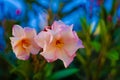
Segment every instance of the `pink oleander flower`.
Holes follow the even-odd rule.
[[[43,48],[43,52],[39,53],[49,62],[52,62],[58,59],[62,60],[64,64],[65,67],[69,67],[67,66],[72,62],[74,57],[76,56],[75,51],[76,53],[77,49],[82,48],[84,48],[83,44],[82,46],[82,42],[78,37],[75,31],[72,31],[72,29],[73,25],[69,26],[64,24],[63,22],[59,21],[55,21],[51,27],[51,29],[47,28],[46,29],[45,31],[41,31],[35,38],[36,43],[42,48]]]
[[[30,53],[35,54],[37,54],[39,52],[40,48],[36,43],[35,44],[34,38],[37,34],[35,30],[35,29],[30,28],[28,27],[22,28],[22,27],[18,25],[14,25],[12,31],[12,35],[15,37],[10,37],[12,47],[13,51],[18,59],[25,60],[27,60],[29,58],[30,54]]]

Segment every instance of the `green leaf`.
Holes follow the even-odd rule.
[[[70,68],[72,69],[67,69],[56,72],[52,75],[51,79],[54,80],[61,79],[69,76],[74,74],[78,72],[79,70],[75,68]]]
[[[91,44],[94,49],[98,52],[100,50],[101,46],[101,44],[100,43],[96,41],[92,41]]]
[[[101,19],[98,25],[100,25],[100,33],[102,37],[105,37],[107,34],[107,28],[105,24],[104,20]]]
[[[40,72],[36,73],[33,77],[33,80],[38,80],[42,77],[42,73]]]
[[[115,61],[119,59],[119,53],[115,50],[113,49],[109,51],[107,55],[107,58],[113,61]]]
[[[48,63],[47,65],[46,63],[45,69],[45,73],[46,71],[45,76],[47,77],[51,76],[53,68],[53,65],[52,65]]]
[[[10,71],[11,74],[14,73],[21,76],[18,77],[22,76],[27,79],[30,78],[30,77],[32,73],[32,71],[33,69],[29,60],[24,61],[22,60],[17,60],[17,66]]]

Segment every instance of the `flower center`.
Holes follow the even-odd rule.
[[[25,49],[26,48],[28,48],[31,44],[29,40],[30,39],[25,39],[27,38],[23,39],[19,42],[18,43],[16,46],[20,46]]]
[[[25,48],[30,46],[31,44],[29,40],[28,39],[24,39],[20,42],[22,42],[22,46],[25,47]]]
[[[56,43],[56,47],[60,48],[63,47],[64,44],[62,40],[57,40]]]

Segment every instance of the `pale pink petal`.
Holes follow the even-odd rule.
[[[38,52],[39,52],[41,48],[33,41],[32,40],[32,44],[29,48],[31,53],[34,54],[38,54]]]
[[[62,35],[61,36],[63,40],[64,44],[63,49],[67,50],[69,55],[72,56],[77,50],[77,49],[85,47],[82,45],[82,42],[78,37],[75,32],[74,32],[70,30],[66,31],[68,30],[64,31],[58,34]]]
[[[68,30],[69,31],[65,30],[66,31],[63,30],[59,33],[58,34],[60,35],[63,42],[64,43],[63,48],[63,49],[67,50],[69,55],[71,56],[75,53],[78,48],[79,48],[77,44],[78,42],[78,40],[74,38],[73,32]]]
[[[28,60],[29,59],[29,55],[24,54],[24,55],[17,56],[18,59],[23,60]]]
[[[66,25],[61,21],[54,21],[54,23],[52,25],[52,30],[56,32],[57,31],[58,32],[62,29],[64,29],[70,27]]]
[[[16,46],[16,48],[15,46],[13,50],[17,58],[23,60],[27,60],[28,59],[30,54],[28,50],[25,49],[20,46]]]
[[[22,37],[24,35],[24,31],[22,27],[18,25],[14,25],[12,31],[12,35],[16,37]]]
[[[13,47],[18,43],[20,39],[15,37],[10,37],[11,43]]]
[[[49,62],[55,61],[57,59],[56,56],[56,49],[54,47],[50,46],[48,46],[45,51],[44,49],[42,53],[39,53]]]
[[[78,48],[84,48],[83,44],[81,40],[79,40],[77,44]]]
[[[40,48],[34,46],[30,46],[30,49],[29,47],[31,54],[38,54],[38,53],[40,50]]]
[[[34,38],[37,34],[35,30],[35,29],[27,27],[24,28],[25,36],[28,38]]]
[[[64,47],[63,45],[63,49],[65,49],[68,53],[71,57],[79,48],[84,48],[84,46],[82,44],[81,40],[76,41],[72,40],[74,41],[70,40],[68,41],[66,41]]]
[[[79,46],[79,48],[84,48],[82,41],[78,38],[77,34],[74,30],[73,33],[73,34],[75,38],[77,41],[77,46]]]
[[[67,54],[64,50],[59,50],[58,49],[57,54],[58,59],[62,60],[64,64],[65,68],[67,68],[71,62],[72,62],[74,57],[75,57],[75,54],[72,56],[71,57],[68,55]]]
[[[74,36],[72,29],[72,25],[69,27],[61,28],[61,29],[58,33],[58,35],[62,35],[61,36],[65,41],[69,41],[71,39],[77,40],[76,39]]]
[[[43,48],[45,43],[49,44],[51,40],[53,37],[52,36],[49,32],[41,31],[35,38],[35,42],[42,48]]]
[[[67,51],[68,55],[70,56],[74,55],[74,54],[79,48],[83,47],[85,46],[83,46],[79,43],[72,43],[68,44],[65,44],[63,47],[63,49]]]
[[[73,27],[73,24],[69,26],[64,23],[63,22],[59,20],[60,21],[54,21],[53,25],[52,26],[52,30],[56,32],[58,32],[62,30],[72,31]]]
[[[78,48],[74,48],[74,46],[68,45],[69,46],[64,46],[64,48],[67,52],[68,55],[71,56],[76,52]]]
[[[65,28],[67,27],[63,28],[61,28],[61,30],[54,35],[55,37],[55,38],[59,39],[63,39],[61,40],[66,41],[73,40],[74,38],[72,30],[72,26],[70,27]]]

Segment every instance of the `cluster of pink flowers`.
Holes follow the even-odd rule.
[[[49,26],[45,28],[46,29],[37,34],[35,30],[35,29],[27,27],[23,28],[21,26],[17,25],[13,26],[12,35],[15,37],[10,37],[11,42],[13,51],[18,59],[25,60],[27,60],[29,58],[30,54],[36,54],[42,49],[44,50],[39,54],[42,55],[47,61],[48,62],[52,62],[58,59],[62,60],[64,64],[65,67],[69,67],[68,66],[73,60],[76,55],[75,52],[80,48],[84,48],[84,47],[81,40],[78,37],[75,31],[72,31],[73,25],[69,26],[64,24],[63,22],[59,21],[55,21],[49,28]]]

